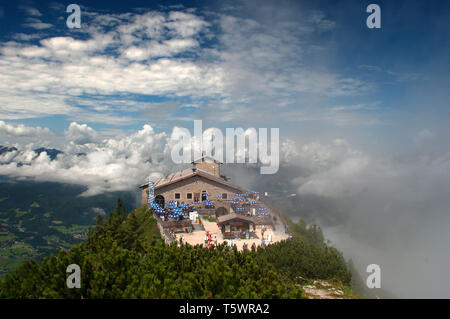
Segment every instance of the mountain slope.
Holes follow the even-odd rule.
[[[338,252],[322,244],[311,243],[300,237],[266,247],[268,248],[241,252],[224,245],[208,248],[187,246],[167,245],[161,240],[154,218],[145,206],[134,211],[128,215],[120,200],[117,207],[107,219],[99,215],[96,231],[89,231],[87,242],[73,246],[69,251],[61,251],[39,263],[32,261],[26,262],[15,271],[0,282],[0,298],[305,298],[312,296],[301,287],[308,285],[312,278],[325,279],[343,287],[348,287],[350,279],[347,266]],[[67,274],[66,267],[74,263],[81,267],[81,289],[68,289],[65,284]],[[347,293],[342,297],[356,297]]]
[[[39,259],[50,254],[55,253],[57,249],[69,249],[72,245],[82,242],[89,227],[95,227],[97,213],[105,214],[114,208],[114,199],[121,197],[126,201],[128,210],[136,200],[133,193],[119,192],[87,197],[78,197],[86,189],[80,186],[57,183],[25,181],[19,181],[0,176],[0,277],[16,268],[23,260],[32,258]]]

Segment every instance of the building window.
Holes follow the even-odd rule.
[[[180,199],[181,198],[181,194],[179,193],[175,193],[174,197],[176,198],[174,199]]]
[[[222,199],[227,199],[227,193],[223,193],[222,195]]]
[[[190,199],[192,199],[193,195],[192,197],[193,194],[191,193],[187,193],[187,197],[185,198]]]

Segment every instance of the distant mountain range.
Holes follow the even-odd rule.
[[[65,152],[55,149],[51,149],[40,147],[42,148],[35,149],[34,152],[36,152],[39,156],[42,152],[46,152],[47,154],[50,158],[52,160],[56,159],[56,158],[58,154],[62,154]]]
[[[0,155],[4,155],[2,154],[9,152],[15,151],[19,150],[15,147],[9,147],[0,145]]]
[[[39,156],[42,152],[46,152],[47,154],[50,158],[52,160],[56,159],[57,155],[59,154],[63,154],[64,152],[53,148],[49,148],[39,147],[41,148],[34,149],[34,151],[37,155],[35,156]],[[4,146],[0,145],[0,155],[2,155],[9,152],[19,151],[16,147],[12,147]]]

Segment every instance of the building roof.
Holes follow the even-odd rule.
[[[172,184],[195,176],[199,176],[221,184],[239,191],[246,191],[242,188],[229,183],[223,179],[199,169],[188,168],[168,175],[165,177],[161,178],[154,182],[154,189],[158,189]],[[148,182],[139,186],[142,188],[148,187]]]
[[[166,176],[155,181],[154,182],[154,187],[155,189],[160,187],[165,186],[170,184],[184,179],[187,177],[193,176],[193,172],[192,168],[188,168],[177,172],[171,173]],[[141,187],[149,186],[147,182],[146,184],[141,185]]]
[[[200,162],[202,162],[206,159],[208,159],[214,162],[219,164],[223,164],[223,163],[210,156],[204,155],[203,156],[199,158],[194,160],[193,162],[192,160],[192,164]]]
[[[254,220],[250,217],[242,215],[235,213],[230,213],[232,214],[222,215],[224,216],[219,216],[218,219],[219,224],[235,219],[237,219],[244,220],[249,222],[254,223]]]

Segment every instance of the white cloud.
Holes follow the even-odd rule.
[[[45,23],[41,21],[36,19],[38,21],[29,22],[24,24],[25,27],[28,27],[33,28],[39,30],[47,29],[53,27],[53,25],[48,23]]]
[[[172,11],[169,15],[166,25],[171,31],[180,36],[184,38],[193,36],[199,33],[203,29],[209,25],[206,21],[193,14],[183,12],[179,11]]]
[[[341,139],[336,139],[330,144],[324,144],[317,142],[306,143],[300,146],[291,140],[286,140],[282,144],[280,153],[284,155],[284,160],[288,165],[293,165],[307,169],[312,172],[317,173],[331,169],[332,169],[349,159],[360,158],[364,157],[360,151],[352,149],[348,141]]]
[[[315,11],[311,13],[310,17],[310,21],[314,23],[318,28],[321,31],[329,31],[333,29],[336,25],[336,23],[326,18],[324,13],[320,11]]]
[[[93,207],[92,209],[93,213],[97,214],[95,215],[99,214],[105,216],[106,216],[106,213],[104,209],[96,207]]]
[[[12,36],[12,37],[14,40],[23,41],[27,41],[35,39],[40,39],[41,37],[41,35],[39,34],[29,34],[21,33],[17,33]]]
[[[241,18],[231,15],[208,16],[209,20],[203,15],[185,11],[112,14],[101,14],[91,11],[86,13],[83,28],[63,35],[50,37],[43,35],[38,44],[28,44],[24,42],[37,36],[18,33],[12,37],[18,40],[0,43],[0,118],[9,119],[27,118],[61,114],[77,121],[98,121],[107,123],[122,124],[138,120],[135,115],[123,115],[123,121],[116,111],[111,109],[77,108],[77,102],[90,96],[102,96],[109,100],[111,95],[126,94],[155,95],[169,97],[190,97],[193,104],[199,105],[197,112],[223,121],[243,119],[236,109],[248,114],[249,119],[258,119],[252,111],[256,104],[260,111],[259,117],[276,118],[290,113],[289,119],[297,119],[305,106],[302,102],[302,95],[320,94],[326,96],[353,95],[366,91],[369,86],[360,80],[305,66],[303,53],[308,47],[307,41],[302,39],[329,22],[324,16],[316,12],[312,20],[284,22],[273,20],[271,25],[266,21]],[[42,23],[34,15],[28,23]],[[216,112],[204,112],[206,108],[213,108]],[[279,112],[276,108],[284,108],[286,112]],[[355,119],[347,115],[346,119],[350,121]]]
[[[85,124],[79,124],[75,122],[72,122],[69,127],[69,129],[65,132],[65,136],[67,140],[74,143],[78,145],[81,145],[95,142],[98,138],[98,134],[91,128]]]
[[[42,16],[41,12],[36,8],[35,8],[28,6],[19,6],[19,10],[20,9],[26,13],[27,15],[34,16]]]
[[[198,46],[198,42],[193,39],[170,39],[161,43],[155,41],[151,41],[147,43],[144,47],[140,47],[132,46],[128,48],[123,52],[123,56],[128,59],[133,60],[141,61],[142,60],[148,60],[149,58],[162,57],[166,57],[175,55],[182,52],[185,52]]]
[[[59,154],[57,158],[52,161],[45,151],[38,156],[33,150],[35,146],[31,145],[20,147],[18,151],[6,153],[0,156],[0,175],[29,178],[39,181],[50,181],[84,185],[89,188],[83,195],[93,195],[109,191],[136,190],[137,186],[146,181],[146,176],[151,174],[156,177],[173,170],[170,158],[170,150],[167,145],[167,135],[163,133],[155,133],[151,125],[144,125],[142,129],[133,134],[126,136],[101,140],[93,129],[84,124],[71,123],[66,133],[66,137],[70,142],[63,147],[64,154]],[[12,128],[19,134],[32,134],[29,128]]]
[[[38,126],[36,127],[26,126],[22,124],[10,124],[3,121],[0,121],[0,135],[4,137],[12,136],[17,137],[32,137],[38,135],[47,135],[51,134],[51,131],[47,128],[42,128]]]
[[[368,264],[375,263],[380,265],[382,270],[382,288],[392,293],[397,297],[412,298],[448,297],[450,257],[442,253],[450,239],[447,229],[450,225],[448,189],[450,189],[450,153],[446,150],[431,153],[425,151],[402,155],[397,157],[372,155],[355,149],[348,141],[340,139],[329,143],[312,142],[299,145],[292,141],[285,141],[282,146],[283,165],[288,166],[291,176],[298,176],[290,181],[300,195],[290,215],[311,218],[325,228],[325,234],[346,257],[353,260],[363,275]],[[423,135],[427,138],[431,135],[424,131]],[[292,185],[282,180],[286,187]]]
[[[203,96],[217,93],[221,81],[213,66],[202,66],[189,59],[173,58],[174,55],[189,51],[198,47],[198,42],[194,37],[208,24],[200,17],[189,14],[166,14],[150,12],[142,14],[106,15],[92,14],[93,23],[78,31],[88,37],[81,40],[71,36],[43,37],[37,46],[13,41],[2,43],[0,47],[0,92],[1,118],[14,119],[59,114],[71,115],[76,113],[73,109],[73,100],[82,96],[80,95],[131,93],[154,95],[184,96],[188,95]],[[46,102],[45,96],[59,97],[55,100],[50,98],[48,108],[36,107]],[[15,39],[32,39],[20,34],[16,34]],[[127,55],[127,60],[120,56],[121,52]],[[106,118],[112,118],[114,114],[107,114]],[[85,115],[90,114],[89,110],[84,110]],[[104,28],[111,28],[107,32]],[[154,57],[165,57],[160,59]]]
[[[422,129],[422,130],[418,132],[416,137],[415,138],[415,142],[418,143],[422,143],[427,141],[433,138],[434,136],[434,135],[430,130],[426,129]]]

